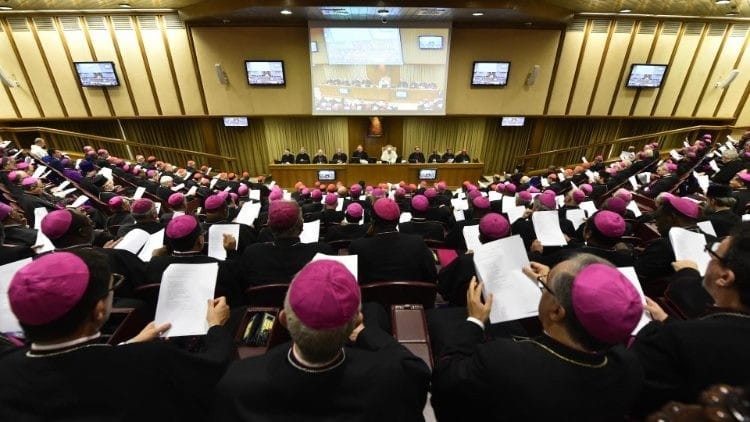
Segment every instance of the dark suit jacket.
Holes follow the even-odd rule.
[[[365,237],[369,228],[367,225],[351,224],[343,224],[341,225],[332,225],[327,228],[325,239],[326,242],[330,242],[340,240],[350,240]]]
[[[411,222],[401,223],[399,225],[399,232],[406,234],[414,234],[422,236],[425,239],[430,239],[442,241],[445,239],[443,225],[439,223],[427,220],[423,218],[412,218]]]
[[[429,381],[429,370],[423,361],[415,356],[394,340],[392,336],[376,327],[369,325],[358,335],[356,344],[344,348],[345,357],[339,365],[320,372],[308,372],[291,365],[288,356],[290,344],[277,346],[264,355],[234,362],[217,386],[215,398],[216,421],[244,420],[367,421],[412,421],[421,420]]]
[[[216,280],[217,284],[217,288],[221,294],[226,294],[229,305],[235,306],[243,301],[242,296],[243,292],[240,285],[239,263],[232,260],[221,261],[217,259],[198,253],[193,254],[182,254],[153,257],[146,265],[147,278],[146,283],[161,283],[162,275],[169,265],[174,264],[187,264],[218,263],[219,269]]]
[[[289,283],[297,272],[303,268],[317,253],[332,255],[336,253],[328,244],[318,242],[306,244],[300,243],[298,238],[276,240],[275,242],[259,243],[253,244],[246,248],[242,254],[243,288],[256,285],[261,285],[273,283]]]
[[[420,236],[390,232],[377,234],[372,237],[356,239],[351,242],[349,249],[349,255],[358,255],[358,267],[359,275],[358,279],[360,284],[381,281],[396,281],[401,280],[435,282],[437,274],[433,255]]]

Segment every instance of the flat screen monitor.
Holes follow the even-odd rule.
[[[507,117],[502,117],[501,122],[501,126],[524,126],[525,122],[525,117],[509,117],[505,116]]]
[[[398,98],[403,99],[408,98],[408,91],[406,90],[396,90],[395,93],[395,97]]]
[[[419,177],[418,175],[419,180],[435,180],[436,178],[437,173],[437,169],[420,169],[419,172]]]
[[[285,77],[283,61],[279,60],[273,61],[247,60],[246,59],[245,64],[248,80],[248,84],[252,86],[285,86]]]
[[[225,128],[226,127],[244,127],[248,126],[248,118],[246,117],[224,117],[223,119]]]
[[[419,49],[433,50],[431,49],[439,50],[443,48],[443,36],[427,35],[422,35],[418,37]]]
[[[632,64],[630,74],[629,74],[626,86],[630,88],[659,88],[662,84],[667,69],[667,65],[657,64]]]
[[[110,61],[106,61],[104,62],[74,62],[75,67],[80,84],[83,87],[112,87],[119,86],[119,82],[115,68],[114,63]]]
[[[336,180],[336,174],[335,170],[319,170],[318,173],[318,180],[321,181],[332,181]]]
[[[475,61],[473,64],[473,69],[471,82],[471,86],[496,86],[494,87],[506,86],[508,81],[510,66],[510,62],[483,62]]]

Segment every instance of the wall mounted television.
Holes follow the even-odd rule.
[[[632,64],[626,86],[630,88],[658,88],[662,85],[667,69],[668,65],[658,64]]]
[[[419,48],[425,50],[438,50],[443,49],[444,45],[443,44],[443,40],[444,40],[442,36],[428,35],[419,35],[418,40]]]
[[[285,86],[285,74],[283,61],[279,60],[245,60],[245,66],[249,85],[254,86]]]
[[[485,86],[494,87],[499,87],[506,86],[508,82],[510,67],[511,62],[499,61],[494,62],[480,61],[474,61],[473,66],[471,85],[473,87],[481,87]]]
[[[118,77],[116,72],[114,63],[111,61],[103,61],[101,62],[74,62],[75,68],[79,82],[82,87],[114,87],[120,85]]]
[[[525,122],[525,117],[515,116],[506,116],[501,118],[501,126],[507,127],[510,126],[524,126]]]

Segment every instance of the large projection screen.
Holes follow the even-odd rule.
[[[328,22],[310,22],[310,42],[317,44],[317,51],[310,51],[312,83],[312,115],[445,115],[445,99],[450,39],[450,27],[435,25],[428,27],[359,26],[355,27]],[[436,49],[420,49],[419,36],[443,37],[443,47]]]

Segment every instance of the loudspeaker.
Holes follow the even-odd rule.
[[[724,80],[716,83],[715,87],[717,88],[724,89],[728,87],[736,78],[739,74],[741,72],[737,69],[735,69],[731,71],[730,72]]]
[[[540,66],[538,65],[534,65],[530,72],[528,73],[527,78],[525,83],[528,87],[529,86],[533,85],[540,72]]]
[[[0,68],[0,82],[4,85],[11,88],[20,86],[19,82],[16,80],[14,75],[9,76],[4,72],[2,68]]]
[[[219,63],[217,63],[213,66],[215,66],[215,71],[218,82],[223,85],[228,85],[229,83],[227,75],[223,69],[222,65]]]

